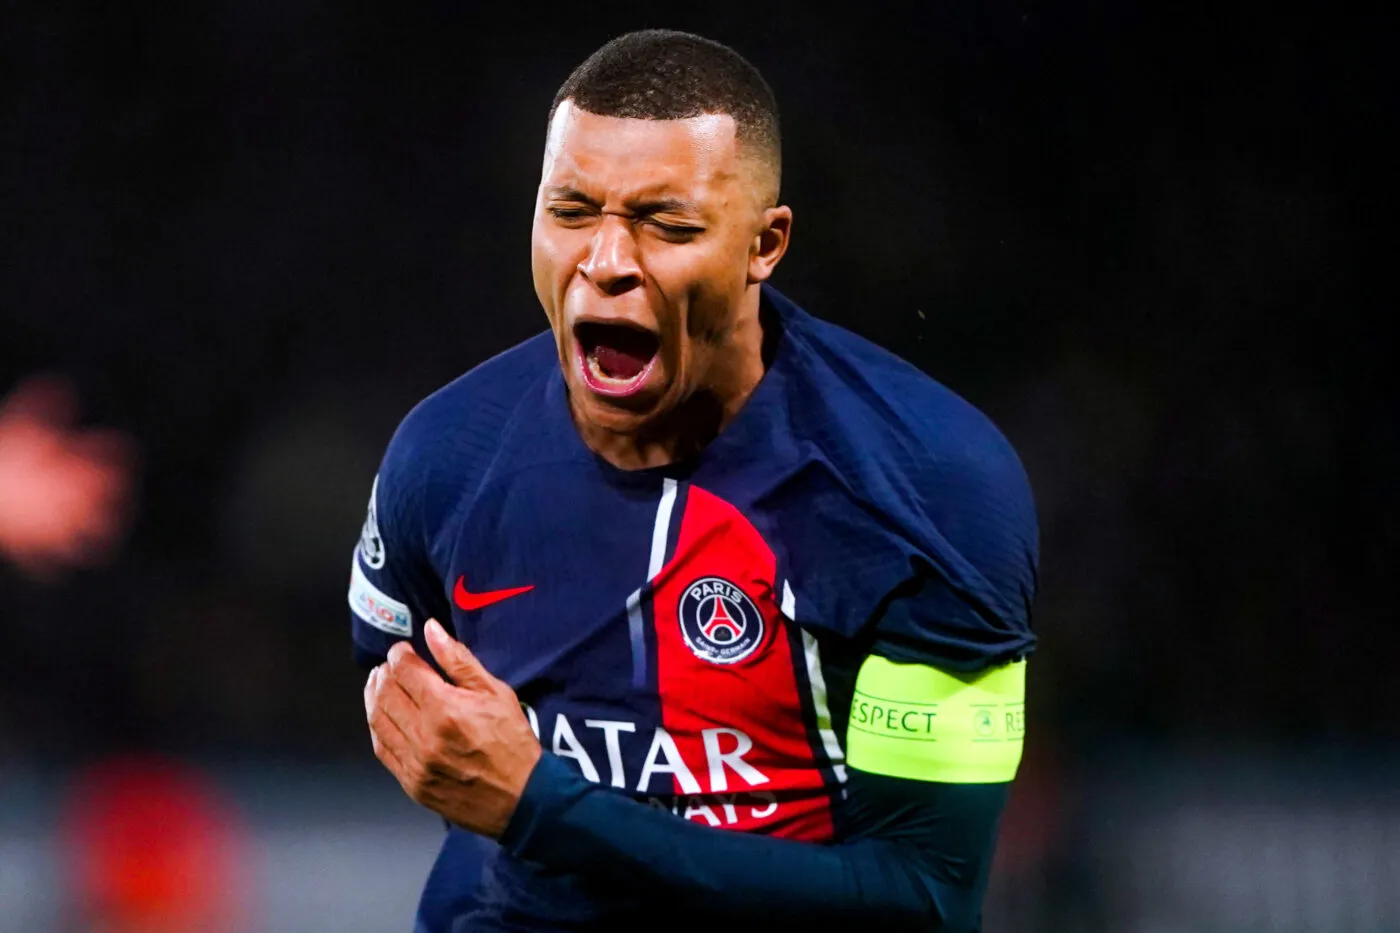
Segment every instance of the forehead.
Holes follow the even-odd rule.
[[[733,118],[724,113],[671,120],[651,120],[602,116],[578,109],[568,100],[560,104],[550,125],[545,151],[542,182],[547,185],[576,187],[599,196],[614,194],[625,197],[668,190],[697,196],[739,180],[739,155]]]

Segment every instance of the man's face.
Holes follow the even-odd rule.
[[[724,373],[726,342],[734,331],[747,288],[765,278],[778,257],[766,255],[763,235],[775,209],[765,210],[755,192],[763,189],[754,160],[743,158],[736,143],[734,119],[724,114],[673,120],[647,120],[598,116],[563,102],[551,123],[533,223],[532,263],[535,288],[552,326],[576,415],[610,431],[635,435]]]

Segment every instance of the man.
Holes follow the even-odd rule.
[[[775,101],[760,75],[730,48],[684,33],[645,30],[610,41],[568,77],[551,112],[532,237],[534,284],[552,329],[473,370],[419,404],[396,432],[377,478],[349,592],[358,655],[373,667],[364,695],[375,752],[411,795],[453,826],[424,902],[463,904],[450,930],[622,930],[702,919],[740,929],[833,929],[866,920],[890,929],[977,930],[998,818],[1020,756],[1038,532],[1025,475],[1008,443],[979,412],[904,362],[845,331],[812,318],[765,283],[788,247],[793,212],[779,203],[780,147]],[[479,838],[492,839],[481,876],[451,866]]]

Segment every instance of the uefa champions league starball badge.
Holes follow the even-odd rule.
[[[360,551],[365,564],[372,569],[381,569],[385,562],[385,551],[377,519],[377,489],[378,477],[376,477],[373,484],[365,522],[362,529],[360,547]]]

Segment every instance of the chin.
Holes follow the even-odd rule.
[[[585,385],[571,384],[570,389],[575,399],[574,406],[576,413],[597,427],[616,434],[635,435],[642,433],[647,426],[657,421],[664,413],[661,399],[655,397],[649,404],[640,399],[610,399],[598,396]]]
[[[585,402],[578,413],[591,425],[612,434],[627,436],[635,436],[641,433],[652,419],[645,413],[637,413],[621,411],[594,403]]]
[[[568,380],[575,416],[597,429],[622,437],[640,438],[657,435],[682,404],[684,395],[668,372],[657,372],[648,391],[622,398],[610,397],[592,391],[585,380],[575,374]]]

